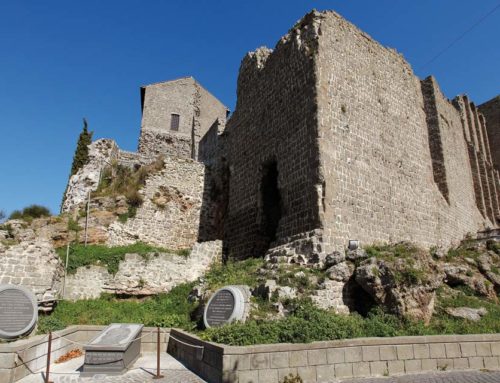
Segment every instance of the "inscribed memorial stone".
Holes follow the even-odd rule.
[[[0,285],[0,338],[7,339],[13,339],[27,334],[32,331],[36,324],[38,317],[38,307],[36,298],[32,292],[22,286],[10,285]]]

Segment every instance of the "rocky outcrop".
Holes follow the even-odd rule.
[[[429,322],[433,314],[435,302],[435,292],[442,282],[443,276],[438,270],[437,266],[426,252],[415,252],[415,258],[378,259],[374,257],[364,261],[355,270],[355,281],[380,305],[386,310],[399,316]]]
[[[487,310],[483,307],[476,309],[465,307],[461,307],[451,308],[451,307],[446,309],[446,313],[454,317],[465,319],[473,321],[480,321],[481,317],[487,314]]]
[[[61,212],[68,212],[80,208],[87,200],[89,192],[96,190],[99,184],[102,168],[117,158],[118,152],[118,147],[114,141],[109,139],[101,139],[95,141],[88,146],[89,150],[88,161],[78,172],[70,177],[64,197]]]

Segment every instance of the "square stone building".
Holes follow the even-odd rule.
[[[213,125],[219,121],[225,122],[229,110],[221,102],[205,89],[192,77],[185,77],[179,79],[157,83],[141,87],[141,107],[142,113],[141,132],[139,142],[139,153],[150,156],[160,154],[197,159],[198,155],[198,145],[200,140]]]
[[[385,47],[332,11],[321,12],[313,11],[300,20],[277,44],[274,50],[260,48],[243,58],[239,72],[236,109],[220,138],[221,154],[229,163],[228,204],[224,224],[224,244],[228,257],[243,258],[268,254],[313,257],[323,256],[330,251],[344,249],[351,238],[363,244],[408,240],[427,247],[435,245],[448,246],[461,240],[468,234],[498,226],[500,189],[498,171],[494,169],[484,118],[465,95],[450,101],[442,93],[433,77],[420,81],[400,53]]]

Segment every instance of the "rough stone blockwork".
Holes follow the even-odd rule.
[[[490,145],[492,161],[496,169],[500,171],[500,95],[491,100],[479,106],[479,111],[484,115],[486,122],[486,128],[488,140]]]
[[[225,244],[231,257],[243,258],[251,256],[262,256],[273,242],[320,227],[321,182],[318,171],[319,157],[317,119],[316,73],[314,69],[314,56],[317,50],[318,19],[310,15],[280,40],[274,51],[264,48],[248,54],[242,61],[238,81],[238,97],[236,109],[226,128],[228,136],[227,150],[231,171],[228,215],[225,224]]]
[[[227,154],[231,171],[230,180],[229,212],[225,224],[225,243],[229,256],[242,258],[261,255],[270,247],[269,253],[285,251],[322,254],[334,250],[343,250],[349,239],[359,239],[362,243],[410,241],[426,247],[434,245],[448,246],[461,240],[466,234],[497,226],[498,176],[493,173],[484,119],[465,95],[452,103],[444,97],[433,77],[420,82],[400,54],[381,45],[335,13],[313,11],[296,24],[278,43],[274,51],[263,48],[249,54],[242,61],[238,82],[238,100],[236,110],[227,124]],[[305,240],[314,229],[317,238]]]
[[[109,227],[109,244],[114,246],[134,243],[140,241],[165,247],[174,250],[191,248],[197,240],[199,229],[205,179],[204,165],[193,160],[176,157],[166,157],[164,169],[160,172],[149,176],[144,187],[140,191],[144,201],[137,211],[135,218],[128,219],[125,223],[115,222]]]
[[[0,243],[0,284],[7,284],[22,285],[30,289],[36,296],[38,301],[42,301],[57,298],[61,288],[64,271],[62,264],[58,256],[53,249],[49,241],[37,240],[32,240],[8,247],[3,247]]]
[[[195,244],[189,256],[182,256],[170,254],[151,254],[145,257],[135,254],[127,254],[124,261],[120,263],[118,272],[114,275],[109,274],[106,267],[98,266],[82,267],[78,268],[76,274],[67,276],[64,298],[73,300],[97,298],[104,292],[117,294],[136,295],[142,296],[168,292],[178,284],[194,281],[203,275],[211,264],[222,256],[222,241],[214,241]]]

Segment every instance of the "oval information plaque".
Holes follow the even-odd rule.
[[[248,313],[249,292],[246,291],[245,286],[226,286],[216,291],[212,296],[205,307],[204,316],[204,323],[206,327],[217,327],[231,322],[237,320],[243,321]]]
[[[0,338],[7,339],[13,339],[26,334],[33,330],[38,318],[38,307],[36,298],[32,292],[25,287],[14,285],[0,285]]]

